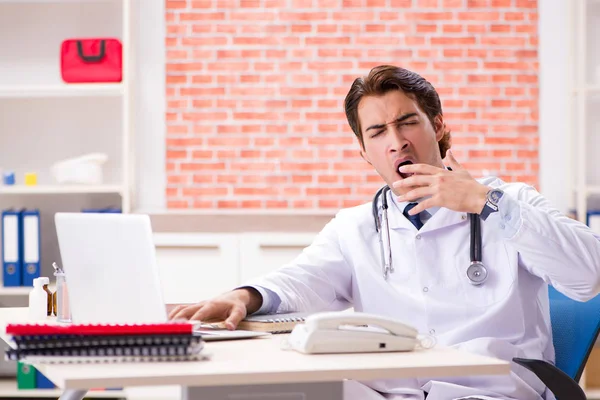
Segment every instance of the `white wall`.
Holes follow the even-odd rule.
[[[540,191],[549,200],[552,205],[563,212],[567,212],[570,207],[570,199],[571,187],[567,184],[573,180],[573,174],[570,138],[572,134],[568,113],[570,109],[571,61],[574,57],[570,54],[569,41],[570,34],[568,22],[569,9],[568,0],[539,0],[539,77],[540,91],[539,106],[540,160]]]
[[[136,56],[137,62],[135,68],[136,85],[135,90],[135,138],[136,160],[135,165],[136,185],[133,211],[163,211],[166,207],[165,186],[166,188],[165,149],[166,126],[165,119],[166,102],[165,87],[165,0],[133,0],[133,26]]]

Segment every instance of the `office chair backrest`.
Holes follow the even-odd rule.
[[[575,382],[579,381],[588,358],[600,331],[600,295],[586,302],[581,302],[568,298],[552,287],[549,288],[550,312],[554,347],[556,355],[556,366],[572,378]]]

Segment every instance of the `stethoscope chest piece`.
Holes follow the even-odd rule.
[[[471,284],[475,285],[479,285],[483,283],[487,278],[488,273],[486,267],[481,262],[477,261],[472,261],[470,265],[467,270],[467,276]]]

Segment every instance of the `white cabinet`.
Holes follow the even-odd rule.
[[[0,185],[0,210],[11,208],[39,209],[41,221],[41,275],[52,277],[52,262],[61,262],[54,223],[54,213],[59,212],[78,212],[83,209],[120,208],[126,213],[130,211],[133,191],[133,140],[132,107],[136,104],[132,95],[135,77],[132,71],[134,54],[131,27],[131,0],[0,0],[0,171],[15,173],[15,185]],[[62,80],[60,62],[61,43],[65,40],[77,38],[117,38],[122,42],[123,80],[117,83],[66,83]],[[102,181],[86,184],[59,184],[50,167],[58,161],[77,157],[89,153],[102,153],[108,157],[102,168]],[[37,173],[37,185],[24,185],[25,173]],[[0,296],[4,305],[4,293],[13,295],[13,288],[0,289]]]
[[[166,303],[188,303],[210,298],[242,284],[248,280],[265,274],[292,260],[306,247],[311,243],[316,234],[306,233],[251,233],[229,234],[199,233],[154,233],[157,258]]]
[[[239,282],[238,250],[237,239],[236,235],[222,234],[168,233],[155,233],[154,237],[156,249],[157,261],[160,273],[164,299],[166,303],[194,303],[214,296],[232,288]]]
[[[306,247],[312,242],[316,234],[300,233],[270,233],[266,234],[256,233],[247,233],[240,235],[240,274],[242,283],[251,279],[259,277],[293,260]]]

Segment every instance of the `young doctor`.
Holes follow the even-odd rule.
[[[361,156],[373,166],[389,187],[375,202],[341,210],[296,259],[263,277],[215,298],[192,305],[176,307],[169,317],[205,320],[225,320],[231,330],[249,313],[341,310],[351,306],[356,310],[395,318],[435,337],[439,344],[510,361],[514,357],[554,360],[546,285],[551,285],[569,297],[584,301],[599,293],[600,269],[600,238],[584,225],[559,213],[533,187],[519,183],[506,183],[494,177],[475,179],[459,165],[449,150],[450,134],[444,122],[440,100],[432,85],[416,73],[393,66],[379,66],[370,71],[369,76],[355,79],[345,100],[345,111],[350,126],[359,140]],[[438,379],[393,379],[362,382],[344,381],[344,399],[401,399],[422,400],[481,399],[538,400],[555,398],[531,372],[513,363],[511,375]],[[477,250],[478,232],[483,245]]]

